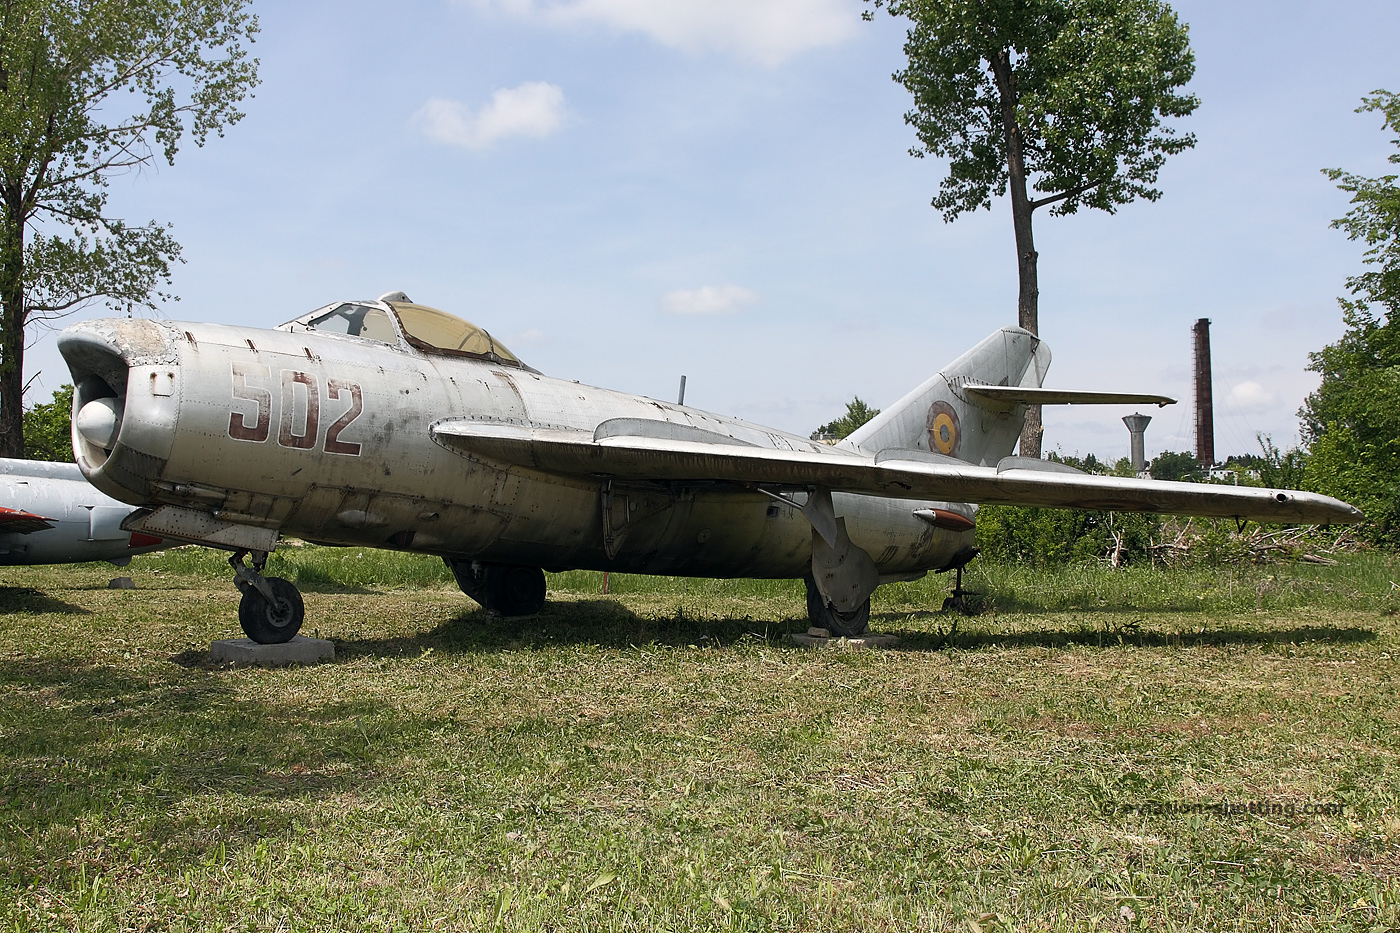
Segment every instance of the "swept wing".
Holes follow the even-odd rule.
[[[655,481],[701,480],[811,488],[900,498],[1225,517],[1273,522],[1346,523],[1361,521],[1361,511],[1332,497],[1297,491],[1132,479],[1025,468],[1025,459],[1009,458],[997,467],[977,467],[915,450],[885,450],[874,456],[839,449],[817,452],[756,447],[706,432],[707,438],[685,432],[628,424],[626,433],[618,433],[619,426],[606,421],[593,432],[478,421],[448,420],[433,425],[432,436],[445,447],[470,457],[525,466],[545,472]]]

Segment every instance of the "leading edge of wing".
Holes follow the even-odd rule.
[[[882,451],[879,462],[870,456],[835,448],[818,453],[633,435],[611,435],[574,430],[503,423],[453,420],[436,423],[430,431],[435,440],[454,452],[554,473],[655,481],[715,481],[805,487],[824,487],[837,491],[912,499],[1158,513],[1319,524],[1354,523],[1364,518],[1358,509],[1331,497],[1306,492],[1009,469],[899,459],[899,451]]]

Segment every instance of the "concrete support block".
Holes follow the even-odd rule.
[[[298,635],[287,643],[264,645],[247,638],[215,641],[211,643],[211,652],[215,660],[230,662],[237,666],[280,667],[294,664],[309,665],[334,659],[334,645],[330,640],[313,638]]]

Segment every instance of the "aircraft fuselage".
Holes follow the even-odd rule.
[[[847,455],[806,438],[693,409],[482,360],[441,356],[358,338],[219,325],[110,320],[70,328],[65,354],[80,377],[75,410],[106,393],[123,400],[119,431],[108,450],[73,435],[92,483],[115,497],[140,506],[175,505],[206,510],[217,518],[326,544],[383,547],[554,569],[578,568],[699,576],[802,577],[810,564],[812,528],[799,510],[755,489],[708,482],[616,483],[604,476],[564,476],[450,450],[433,439],[432,425],[450,419],[590,431],[606,420],[629,417],[689,425],[766,448]],[[915,509],[948,508],[948,504],[837,493],[835,514],[845,517],[851,540],[872,556],[881,575],[905,575],[946,566],[956,552],[972,544],[972,532],[937,529],[914,515]]]

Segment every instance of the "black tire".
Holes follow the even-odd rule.
[[[540,612],[546,600],[546,582],[543,570],[539,568],[514,565],[491,564],[487,566],[485,577],[486,607],[508,617],[533,615]]]
[[[861,606],[852,612],[844,613],[837,610],[825,600],[812,579],[808,578],[806,582],[808,612],[810,624],[814,627],[826,629],[834,636],[851,637],[862,635],[868,631],[870,611],[870,601],[868,597]]]
[[[245,589],[239,607],[239,618],[242,628],[250,639],[261,644],[280,644],[290,641],[298,633],[304,618],[304,605],[301,595],[294,585],[282,578],[266,577],[267,581],[275,597],[275,603],[270,604],[258,589],[250,585]]]

